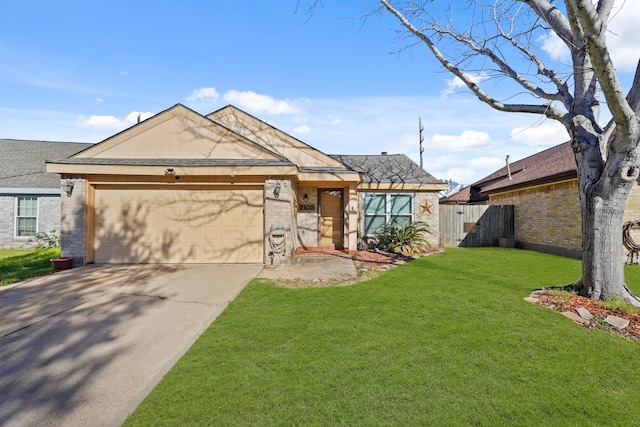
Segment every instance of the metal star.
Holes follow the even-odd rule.
[[[423,213],[427,213],[432,214],[433,206],[434,206],[433,203],[427,200],[425,200],[425,201],[421,206],[420,204],[421,212]]]

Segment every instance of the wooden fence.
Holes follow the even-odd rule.
[[[459,246],[468,247],[498,246],[498,238],[505,238],[513,239],[514,235],[514,205],[439,205],[439,215],[440,247],[447,247]]]

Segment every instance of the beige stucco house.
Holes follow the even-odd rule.
[[[70,196],[62,196],[62,255],[73,257],[75,266],[90,263],[286,263],[300,249],[357,251],[360,237],[370,233],[379,223],[393,221],[426,221],[433,231],[429,238],[435,247],[438,243],[438,191],[447,187],[403,155],[349,156],[327,155],[268,124],[232,106],[227,106],[205,117],[182,105],[177,105],[64,160],[48,162],[46,171],[60,173],[63,187],[72,185]]]

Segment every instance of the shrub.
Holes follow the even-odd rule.
[[[430,233],[427,225],[423,222],[414,222],[410,224],[406,223],[398,224],[400,223],[384,224],[379,227],[377,235],[376,247],[382,249],[389,249],[395,252],[399,252],[405,254],[418,254],[424,252],[428,244],[425,238],[425,234]]]
[[[34,237],[28,241],[35,242],[35,246],[39,248],[46,249],[52,248],[60,246],[60,234],[57,230],[53,230],[48,232],[40,232],[36,233]]]

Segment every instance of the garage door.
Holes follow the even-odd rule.
[[[263,191],[261,187],[249,188],[228,187],[215,189],[180,186],[150,188],[97,187],[95,193],[94,238],[94,262],[102,263],[263,263]]]

